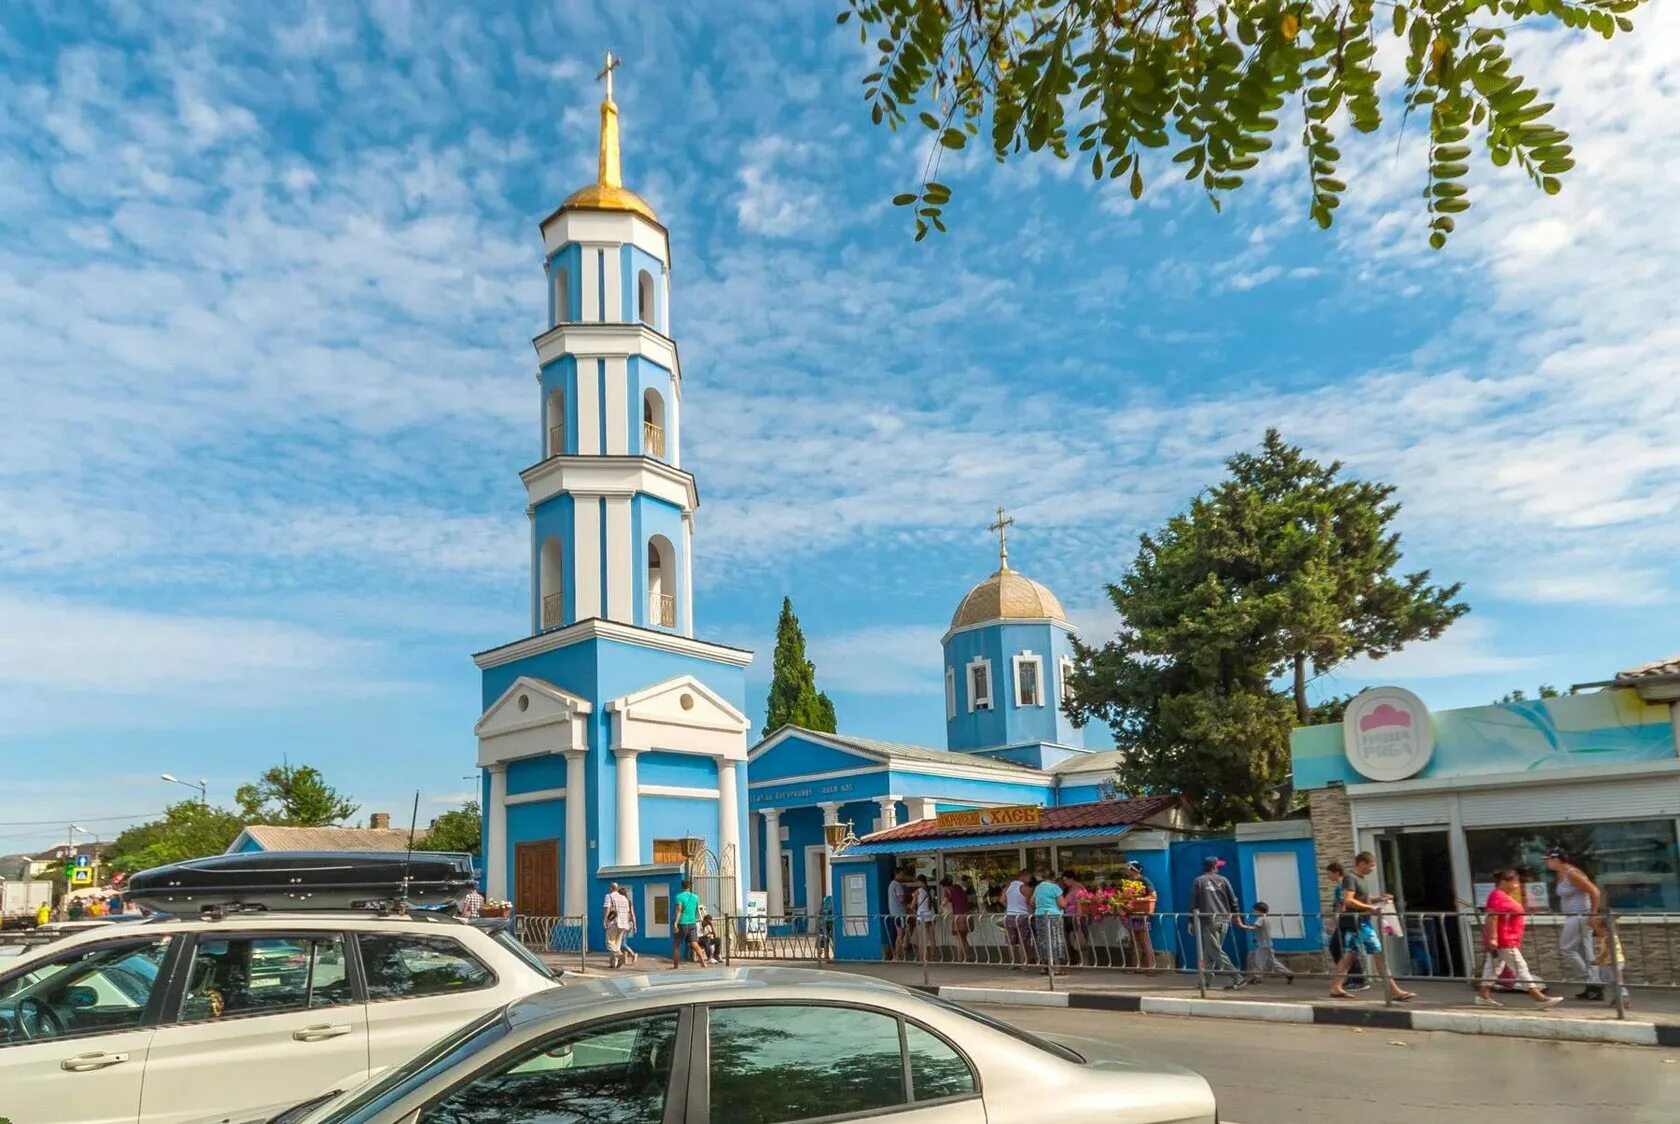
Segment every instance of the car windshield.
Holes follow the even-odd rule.
[[[511,1029],[504,1016],[504,1009],[498,1008],[449,1034],[401,1065],[388,1070],[383,1076],[353,1092],[341,1102],[336,1101],[324,1106],[320,1114],[308,1117],[309,1124],[346,1124],[371,1118],[380,1111],[399,1101],[411,1091],[506,1036]]]
[[[978,1023],[1061,1059],[1079,1064],[1086,1064],[1086,1059],[1074,1050],[1060,1044],[1047,1040],[1000,1020],[933,995],[925,995],[924,999],[928,1002]]]
[[[537,955],[505,929],[500,929],[491,934],[493,939],[530,966],[545,978],[553,980],[559,978]]]

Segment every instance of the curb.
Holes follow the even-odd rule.
[[[1398,1030],[1410,1030],[1561,1041],[1668,1047],[1680,1047],[1680,1025],[1529,1015],[1406,1009],[1402,1007],[1370,1007],[1094,993],[1033,991],[960,985],[917,988],[953,1001],[1004,1005],[1106,1010],[1134,1013]]]

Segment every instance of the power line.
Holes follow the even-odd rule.
[[[76,816],[68,816],[38,821],[0,821],[0,827],[54,827],[63,826],[69,823],[104,822],[150,818],[164,815],[164,811],[149,811],[142,813],[110,815],[98,817]]]

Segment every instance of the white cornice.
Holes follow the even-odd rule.
[[[638,787],[638,793],[642,796],[669,797],[701,799],[720,799],[720,792],[719,788],[709,788],[665,785],[643,784]]]
[[[561,207],[542,220],[539,226],[544,238],[546,259],[568,243],[590,243],[600,245],[629,244],[638,246],[670,266],[668,233],[663,224],[633,212],[611,211],[588,209],[568,209]]]
[[[996,618],[949,629],[941,638],[940,644],[944,644],[956,635],[981,629],[1019,625],[1047,625],[1059,628],[1071,635],[1077,633],[1072,625],[1065,621],[1053,618],[1043,617],[1039,618]]]
[[[532,339],[540,367],[544,367],[567,355],[585,359],[633,357],[645,358],[668,370],[679,383],[681,378],[678,348],[673,340],[641,322],[567,321],[556,325]]]
[[[752,662],[753,652],[599,618],[587,618],[564,628],[551,630],[473,655],[474,664],[481,669],[496,667],[592,639],[606,640],[674,653],[743,668]]]
[[[607,455],[569,456],[550,457],[521,471],[521,478],[528,490],[528,503],[535,505],[561,494],[592,496],[629,496],[647,494],[677,506],[685,514],[691,513],[700,503],[694,476],[659,460],[643,456]]]
[[[558,787],[511,794],[504,799],[504,804],[508,806],[516,806],[526,804],[560,800],[565,798],[566,792],[565,787]]]

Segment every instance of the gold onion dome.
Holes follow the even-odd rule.
[[[959,604],[952,620],[952,629],[1000,619],[1049,619],[1069,624],[1064,609],[1056,595],[1042,584],[1010,568],[1005,564],[996,572],[972,588]]]
[[[636,213],[657,224],[658,220],[650,205],[636,193],[624,187],[622,181],[617,107],[612,98],[612,72],[620,61],[609,52],[603,72],[598,76],[606,80],[605,94],[600,109],[600,133],[597,182],[583,187],[569,195],[561,205],[560,210],[598,210]]]

